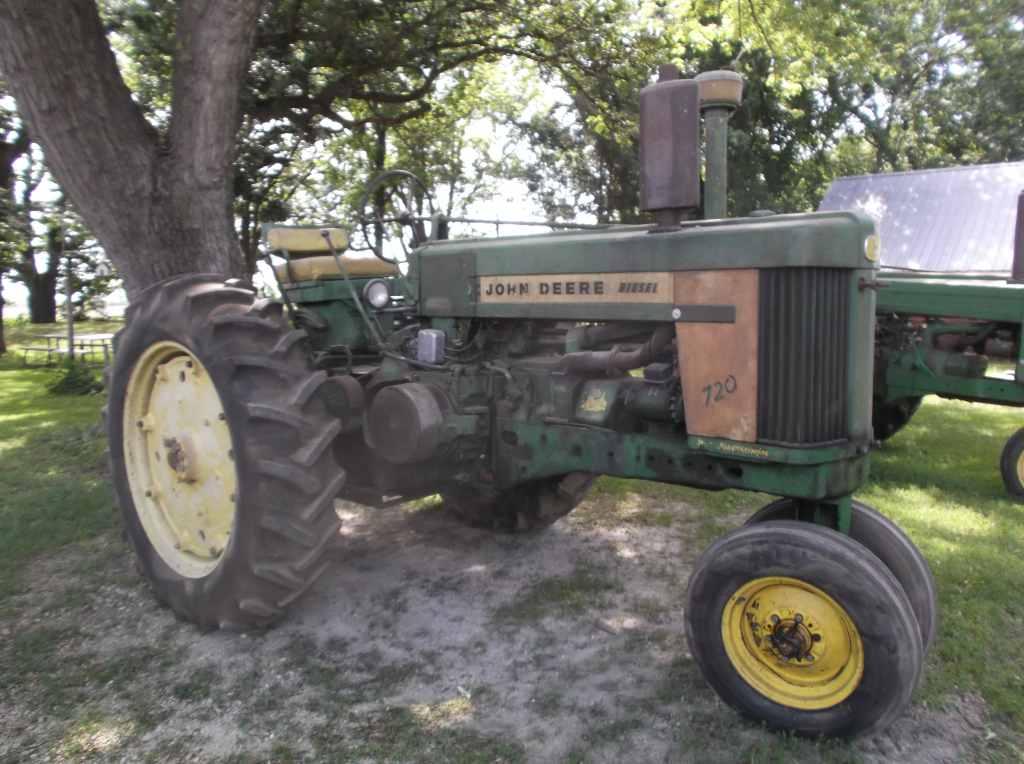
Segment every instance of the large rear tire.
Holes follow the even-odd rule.
[[[937,631],[938,615],[936,586],[928,563],[918,548],[896,524],[867,504],[853,500],[849,536],[864,546],[880,559],[899,581],[913,608],[921,633],[924,651],[928,652]],[[768,504],[748,519],[747,525],[780,520],[799,520],[799,504],[792,499],[784,498]]]
[[[850,736],[887,725],[907,707],[920,677],[923,655],[920,632],[910,603],[896,578],[866,547],[838,532],[806,523],[782,521],[744,526],[717,540],[698,560],[688,586],[685,626],[691,651],[708,682],[729,706],[770,727],[807,735]]]
[[[290,328],[277,302],[256,299],[250,290],[226,284],[213,275],[189,275],[168,280],[146,290],[129,309],[128,324],[120,335],[111,381],[107,422],[113,480],[126,534],[134,548],[140,568],[158,598],[180,616],[205,628],[244,629],[271,625],[327,569],[329,547],[340,526],[333,504],[345,478],[329,447],[342,424],[328,413],[323,398],[327,375],[310,367],[305,332]]]
[[[522,533],[542,530],[568,514],[582,502],[597,476],[591,474],[576,472],[519,485],[492,497],[485,497],[469,489],[450,488],[441,492],[445,508],[460,521],[469,526],[504,533]]]
[[[1024,427],[1007,440],[1002,451],[1000,461],[1000,470],[1005,489],[1010,497],[1017,502],[1024,502]]]
[[[881,442],[886,441],[906,426],[920,407],[923,398],[914,396],[891,401],[881,401],[877,399],[874,401],[872,421],[875,439]]]

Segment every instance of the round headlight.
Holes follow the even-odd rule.
[[[382,279],[375,279],[368,282],[363,289],[363,297],[365,301],[375,309],[381,309],[387,306],[390,301],[390,291],[387,282]]]
[[[879,260],[880,250],[880,239],[877,234],[873,234],[866,237],[864,244],[864,252],[866,259],[872,262],[876,262]]]

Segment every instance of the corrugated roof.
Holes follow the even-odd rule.
[[[1024,162],[1005,163],[872,175],[844,177],[834,181],[819,206],[819,210],[856,210],[866,213],[876,221],[881,238],[882,267],[941,272],[1009,272],[1012,266],[1014,231],[1018,195],[1024,188]]]

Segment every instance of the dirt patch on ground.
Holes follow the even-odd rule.
[[[705,685],[689,655],[683,634],[683,601],[689,569],[712,531],[701,514],[685,504],[660,505],[653,511],[635,494],[597,496],[546,533],[531,537],[502,537],[461,527],[436,505],[373,510],[339,503],[345,526],[336,551],[337,563],[280,627],[260,635],[202,634],[157,605],[134,573],[129,553],[117,539],[106,537],[36,562],[27,592],[7,602],[0,621],[0,760],[301,761],[619,762],[714,762],[791,760],[939,762],[997,758],[1008,733],[990,719],[983,701],[972,694],[950,699],[942,708],[915,707],[886,732],[848,744],[799,740],[766,732],[734,715]]]

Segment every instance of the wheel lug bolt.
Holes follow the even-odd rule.
[[[774,614],[771,617],[771,622],[776,625],[780,622],[780,619],[778,615]]]
[[[794,622],[798,624],[803,622],[803,618],[802,614],[798,613],[794,616]]]

